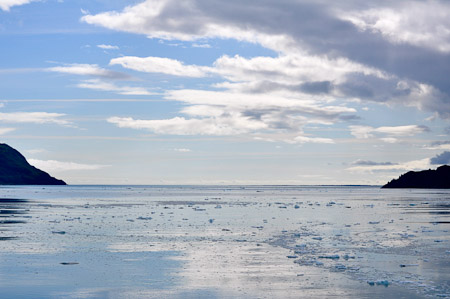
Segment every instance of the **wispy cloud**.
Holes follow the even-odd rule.
[[[66,114],[59,113],[37,112],[10,112],[6,113],[0,113],[0,122],[13,123],[27,123],[44,124],[51,123],[61,125],[72,125],[69,121],[62,119]]]
[[[119,47],[118,46],[110,45],[101,44],[97,45],[97,47],[105,50],[119,50]]]
[[[47,150],[43,149],[32,149],[28,150],[25,150],[26,153],[33,154],[38,154],[47,152]]]
[[[110,62],[110,65],[121,65],[122,67],[142,72],[167,74],[176,76],[191,77],[202,77],[206,76],[210,68],[206,67],[191,65],[185,65],[181,62],[177,60],[167,58],[155,57],[145,57],[145,58],[130,56],[112,59]]]
[[[422,133],[431,131],[428,127],[421,125],[392,126],[385,126],[376,128],[369,126],[356,126],[349,126],[351,134],[357,138],[362,139],[372,138],[376,135],[380,136],[386,135],[390,137],[380,138],[383,141],[391,143],[397,140],[395,137],[411,136]]]
[[[359,166],[385,166],[398,165],[397,163],[387,162],[376,162],[368,160],[361,160],[359,159],[351,163],[352,165]]]
[[[168,99],[183,102],[189,105],[181,111],[190,118],[178,117],[160,120],[151,120],[135,119],[131,117],[112,117],[107,120],[122,128],[145,129],[161,134],[186,135],[226,135],[258,133],[269,133],[276,135],[283,132],[290,136],[280,140],[278,136],[273,136],[275,140],[296,143],[333,143],[332,139],[313,136],[305,136],[302,129],[304,125],[312,123],[327,124],[338,121],[342,115],[354,113],[356,109],[344,107],[322,104],[307,97],[303,100],[285,97],[214,91],[184,90],[169,91],[165,96]]]
[[[15,128],[0,128],[0,135],[3,135],[11,132],[15,130]]]
[[[151,92],[147,89],[142,87],[124,86],[118,86],[112,83],[104,81],[97,79],[92,79],[90,80],[86,80],[81,83],[77,84],[77,87],[97,90],[114,92],[119,94],[128,95],[151,95],[156,93]]]
[[[29,163],[34,166],[50,173],[59,172],[71,171],[88,170],[96,170],[104,168],[110,166],[108,165],[86,164],[71,162],[58,161],[52,160],[48,160],[28,159]]]
[[[102,68],[95,64],[68,64],[68,65],[53,67],[45,69],[49,71],[56,72],[76,75],[93,76],[106,78],[113,79],[121,79],[119,80],[131,79],[132,77],[126,74],[109,70]]]
[[[302,136],[298,136],[293,139],[292,143],[301,143],[299,144],[307,143],[311,143],[328,144],[332,144],[334,143],[333,139],[327,138],[312,137]],[[291,143],[290,141],[289,143]]]
[[[192,47],[197,48],[211,48],[211,45],[206,43],[194,43],[193,42]]]
[[[174,151],[179,152],[185,153],[190,152],[191,152],[191,150],[186,148],[175,148]]]

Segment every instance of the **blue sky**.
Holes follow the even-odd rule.
[[[433,168],[450,161],[450,4],[446,1],[379,1],[375,4],[349,0],[331,4],[327,1],[262,0],[258,1],[181,0],[115,1],[0,0],[0,139],[23,153],[31,163],[72,184],[382,184],[406,171]]]

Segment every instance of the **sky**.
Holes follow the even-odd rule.
[[[412,1],[236,0],[0,0],[0,142],[8,144],[20,151],[30,163],[71,184],[364,184],[375,185],[384,184],[407,171],[434,168],[450,162],[450,1]]]

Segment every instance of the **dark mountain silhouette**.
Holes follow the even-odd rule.
[[[439,189],[450,188],[450,166],[444,165],[439,167],[435,170],[427,170],[415,172],[413,171],[408,172],[402,175],[397,179],[391,181],[381,188],[432,188]]]
[[[6,144],[0,144],[0,185],[67,185],[64,181],[52,177],[47,173],[36,168],[28,163],[23,155],[22,155],[16,150]]]

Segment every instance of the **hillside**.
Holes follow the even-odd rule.
[[[435,170],[427,170],[415,172],[413,171],[408,172],[402,175],[397,179],[395,179],[383,186],[382,188],[426,188],[445,189],[450,188],[450,166],[444,165],[439,167]]]
[[[52,177],[47,173],[36,168],[28,163],[23,155],[22,155],[16,150],[6,144],[0,144],[0,185],[67,185],[64,181]]]

